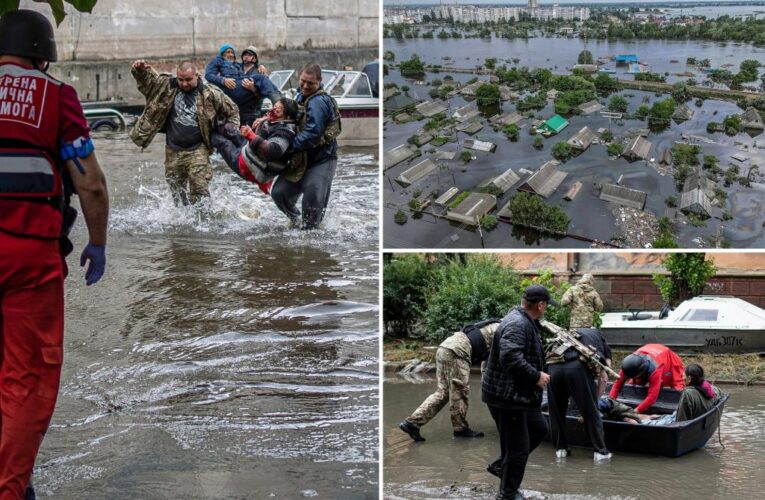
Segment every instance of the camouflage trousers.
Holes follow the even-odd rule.
[[[200,144],[196,149],[188,151],[175,151],[166,146],[165,175],[176,206],[181,205],[196,204],[202,197],[209,197],[208,185],[213,175],[209,157],[210,153],[204,144]]]
[[[452,425],[455,432],[464,430],[469,427],[466,417],[468,409],[470,363],[469,361],[455,355],[450,349],[439,347],[436,354],[437,389],[405,420],[419,427],[427,423],[449,402],[449,407]]]

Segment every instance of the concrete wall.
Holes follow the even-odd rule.
[[[130,73],[132,59],[105,61],[70,61],[58,62],[52,65],[50,72],[54,77],[74,86],[82,101],[108,100],[144,102]],[[368,62],[378,57],[377,48],[359,48],[353,49],[302,50],[286,50],[277,52],[270,56],[261,56],[259,60],[271,70],[288,69],[298,69],[308,62],[316,62],[326,69],[343,69],[346,65],[359,70]],[[157,71],[174,73],[181,58],[158,59],[146,58]],[[200,72],[204,73],[204,68],[209,61],[209,57],[190,58],[196,62]]]
[[[277,51],[299,49],[349,49],[378,47],[378,0],[335,0],[327,1],[291,0],[99,0],[91,14],[81,14],[66,3],[67,17],[56,30],[60,61],[88,61],[151,58],[207,57],[213,55],[223,43],[231,43],[240,52],[246,45],[254,45],[267,56],[273,57]],[[51,19],[50,7],[28,0],[21,0],[21,7],[41,11]]]

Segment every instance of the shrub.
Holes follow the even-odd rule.
[[[489,83],[484,83],[477,88],[475,93],[477,104],[480,106],[485,106],[499,103],[501,98],[499,88],[497,85]]]
[[[468,151],[462,151],[460,155],[460,160],[466,163],[470,162],[472,159],[472,154]]]
[[[610,156],[619,156],[623,153],[624,147],[621,143],[615,142],[614,143],[610,143],[607,148],[607,151]]]
[[[420,315],[425,303],[424,291],[432,274],[432,270],[423,256],[416,254],[394,254],[390,262],[383,267],[383,313],[385,333],[396,337],[404,337],[410,334],[416,318]]]
[[[402,75],[407,76],[416,76],[420,75],[424,73],[424,65],[420,58],[417,54],[413,54],[409,60],[403,61],[400,64],[399,68]]]
[[[482,216],[480,220],[480,225],[488,231],[491,231],[497,227],[498,221],[497,217],[492,215],[487,214]]]
[[[604,130],[604,131],[601,135],[602,140],[609,143],[613,141],[614,137],[613,131],[609,130]]]
[[[504,127],[503,131],[506,137],[512,141],[517,141],[519,138],[520,127],[516,124],[509,124]]]
[[[713,277],[717,270],[712,261],[706,260],[705,253],[668,253],[661,265],[669,272],[669,276],[657,273],[653,274],[653,280],[660,292],[665,302],[676,305],[701,293],[709,279]]]
[[[493,317],[500,318],[506,314],[509,308],[518,303],[520,299],[518,275],[511,265],[501,262],[497,255],[485,254],[471,254],[465,263],[453,262],[436,269],[425,297],[426,308],[422,318],[428,332],[427,337],[430,342],[439,343],[466,324]]]
[[[565,212],[559,208],[547,204],[541,197],[525,192],[519,192],[510,200],[511,222],[519,225],[539,228],[543,231],[562,233],[566,232],[570,221]]]
[[[552,154],[556,159],[564,161],[571,157],[572,149],[568,143],[564,141],[560,141],[552,147]]]
[[[398,209],[394,216],[394,222],[397,224],[402,225],[406,223],[408,219],[407,215],[405,213],[402,209]]]
[[[534,139],[533,146],[534,148],[538,150],[540,150],[543,148],[544,144],[544,142],[542,138],[541,137],[537,137]]]
[[[628,101],[624,97],[617,95],[612,96],[609,102],[608,109],[613,112],[617,112],[626,113],[628,108]]]

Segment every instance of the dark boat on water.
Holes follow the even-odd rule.
[[[627,452],[678,457],[704,446],[718,429],[723,409],[729,395],[725,393],[709,411],[695,419],[666,425],[652,425],[634,424],[603,419],[604,436],[606,445],[611,452]],[[570,404],[566,420],[566,437],[571,446],[592,447],[584,425],[578,422],[579,412],[575,406]],[[676,410],[681,396],[681,391],[663,388],[656,403],[652,407],[648,413],[659,414],[669,414]],[[644,398],[648,389],[644,386],[625,385],[618,400],[635,408]],[[546,396],[542,406],[543,414],[549,425],[549,416]],[[545,440],[550,440],[549,432]]]

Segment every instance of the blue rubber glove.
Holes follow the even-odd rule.
[[[86,274],[86,284],[89,286],[99,281],[103,275],[106,263],[105,250],[105,246],[101,246],[90,243],[89,242],[81,254],[80,263],[81,267],[85,266],[86,262],[90,259],[90,264],[88,267]]]

